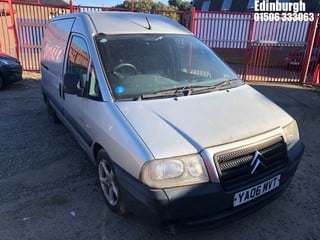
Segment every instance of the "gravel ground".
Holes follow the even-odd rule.
[[[214,230],[191,233],[174,236],[168,235],[157,228],[147,224],[134,217],[120,217],[111,212],[103,203],[102,197],[97,183],[96,170],[64,126],[51,124],[47,117],[45,106],[42,99],[38,75],[28,75],[28,79],[12,85],[0,92],[0,228],[0,240],[23,239],[101,239],[105,240],[124,239],[281,239],[320,239],[320,179],[319,175],[320,163],[319,159],[320,153],[320,93],[307,88],[270,86],[257,85],[253,86],[281,106],[297,119],[300,127],[301,137],[306,146],[305,153],[295,176],[289,188],[280,198],[261,210],[247,217]]]

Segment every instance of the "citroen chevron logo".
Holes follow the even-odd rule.
[[[250,167],[251,165],[252,167],[251,174],[254,174],[259,166],[261,165],[262,166],[265,168],[267,168],[267,166],[260,160],[264,160],[265,159],[261,153],[257,150],[254,155],[251,161]]]

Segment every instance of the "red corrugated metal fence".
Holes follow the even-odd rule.
[[[5,1],[1,2],[0,0],[0,52],[4,52],[8,54],[18,58],[19,57],[18,53],[17,44],[15,24],[14,17],[14,12],[10,1]]]
[[[318,31],[314,22],[300,21],[272,21],[264,22],[254,21],[253,13],[208,12],[200,11],[195,11],[192,30],[195,35],[224,58],[243,79],[247,81],[289,82],[292,83],[306,83],[311,82],[312,71],[319,58],[313,54],[308,69],[304,70],[304,60],[312,49],[319,49],[319,44],[316,40],[310,49],[306,48],[310,39],[309,35],[313,31]],[[302,76],[303,71],[307,72],[306,76]]]

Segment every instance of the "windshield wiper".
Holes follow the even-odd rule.
[[[239,81],[239,79],[235,78],[237,79],[232,79],[224,81],[215,85],[213,85],[217,88],[224,88],[233,84],[234,83]]]
[[[229,79],[231,80],[227,80],[214,85],[208,86],[195,86],[192,88],[197,88],[192,90],[192,94],[198,94],[213,91],[219,90],[223,90],[227,88],[231,85],[235,83],[235,82],[239,82],[240,84],[240,80],[238,79]]]
[[[142,100],[155,98],[174,97],[186,96],[191,94],[191,92],[190,92],[192,87],[188,86],[182,86],[174,88],[162,90],[154,93],[147,94],[143,94],[137,97],[135,100]]]
[[[148,94],[143,94],[134,98],[135,101],[148,99],[159,98],[177,97],[186,96],[190,95],[203,93],[216,90],[220,90],[225,89],[234,83],[240,81],[239,79],[232,79],[230,80],[224,81],[219,83],[215,85],[206,86],[196,85],[195,86],[189,85],[181,86],[174,88],[170,89],[160,90],[160,91]]]

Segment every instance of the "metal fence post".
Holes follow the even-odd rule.
[[[246,52],[244,62],[244,68],[243,77],[242,77],[245,82],[248,74],[249,66],[250,53],[252,49],[252,40],[254,24],[254,17],[252,13],[250,16],[249,32],[248,37],[246,49]]]
[[[70,13],[75,13],[80,12],[80,7],[79,6],[75,6],[73,5],[73,1],[71,0],[69,1],[69,5]]]
[[[310,26],[307,42],[306,46],[306,50],[304,56],[302,64],[300,79],[300,84],[305,84],[306,82],[309,66],[313,48],[317,31],[319,19],[319,14],[316,14],[315,18],[311,25]]]
[[[194,30],[195,26],[195,16],[196,12],[195,7],[192,7],[191,12],[190,29],[193,34],[195,34]]]
[[[13,7],[12,0],[8,0],[9,9],[10,15],[11,26],[7,28],[13,31],[14,37],[14,41],[16,54],[16,58],[19,59],[20,59],[19,54],[19,44],[17,32],[16,28],[15,19],[15,15],[14,17],[15,11],[14,12]]]

